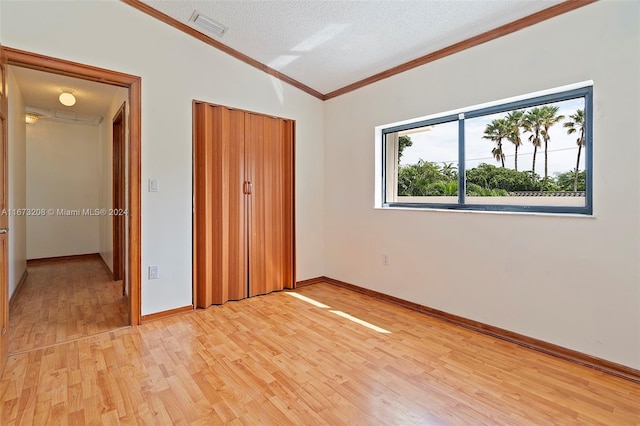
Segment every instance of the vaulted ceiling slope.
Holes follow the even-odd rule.
[[[217,47],[291,83],[322,99],[327,99],[372,82],[473,45],[481,43],[592,2],[588,0],[390,0],[349,1],[287,0],[260,1],[228,0],[202,1],[122,0],[129,4],[201,39],[203,34]],[[224,35],[218,36],[193,23],[194,16],[199,13],[226,27]]]

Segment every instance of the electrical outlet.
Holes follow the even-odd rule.
[[[387,254],[383,254],[383,265],[385,266],[389,266],[389,256]]]
[[[148,269],[148,276],[150,280],[157,279],[159,278],[159,273],[158,266],[156,265],[150,265]]]

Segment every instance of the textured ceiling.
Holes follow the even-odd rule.
[[[94,116],[104,116],[108,109],[119,87],[79,79],[20,67],[12,66],[11,69],[18,83],[26,106],[41,109],[62,111],[71,113]],[[59,103],[58,97],[64,91],[72,93],[76,98],[76,104],[71,107],[66,107]]]
[[[561,2],[561,0],[455,0],[319,1],[297,0],[251,1],[241,0],[177,1],[142,0],[148,5],[202,32],[207,33],[188,20],[196,10],[229,28],[222,37],[208,34],[214,39],[322,93],[327,93],[409,61],[511,22]]]

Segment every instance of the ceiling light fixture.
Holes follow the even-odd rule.
[[[37,122],[39,117],[37,114],[35,114],[27,113],[25,116],[25,120],[26,124],[33,124]]]
[[[69,107],[75,105],[76,101],[76,99],[74,95],[70,93],[66,92],[64,92],[60,94],[59,99],[60,103],[65,106]]]
[[[221,38],[224,35],[228,28],[212,19],[205,16],[196,11],[194,12],[189,20],[201,28]]]

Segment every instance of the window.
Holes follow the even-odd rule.
[[[376,207],[408,207],[471,210],[592,214],[592,87],[591,82],[479,106],[417,120],[377,128],[379,158],[377,169],[381,178],[377,186]]]

